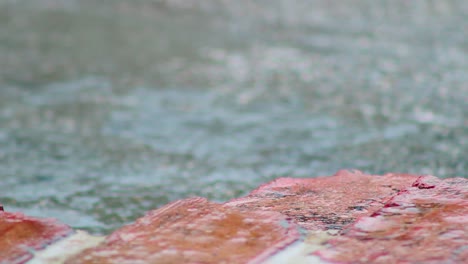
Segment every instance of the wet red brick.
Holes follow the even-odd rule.
[[[402,174],[388,174],[383,176],[367,175],[360,172],[342,171],[333,176],[305,179],[282,178],[262,186],[245,197],[222,204],[212,203],[202,198],[193,198],[175,202],[157,210],[152,211],[132,224],[115,231],[100,245],[86,250],[68,260],[67,264],[80,263],[260,263],[279,251],[288,252],[287,246],[296,241],[308,238],[304,246],[311,245],[314,234],[328,234],[326,238],[318,237],[321,248],[307,249],[303,252],[294,251],[285,257],[305,260],[306,254],[314,254],[331,263],[466,263],[468,256],[468,179],[456,178],[442,180],[432,176],[418,176]],[[0,212],[0,263],[22,263],[31,258],[31,249],[37,249],[71,232],[69,228],[54,221],[29,218],[22,215]],[[329,232],[311,232],[301,237],[298,231],[300,226],[310,231],[341,230],[332,238]]]
[[[162,263],[257,263],[299,238],[296,226],[288,223],[282,215],[272,212],[263,212],[255,211],[243,212],[237,208],[209,202],[205,199],[199,198],[194,198],[176,202],[154,211],[149,212],[145,217],[141,218],[134,223],[115,232],[107,238],[105,242],[99,246],[85,251],[74,258],[70,259],[67,263]]]
[[[69,227],[60,223],[53,219],[40,219],[26,216],[20,213],[0,212],[0,263],[24,263],[33,257],[31,251],[41,249],[59,239],[71,234],[74,231]]]
[[[468,263],[468,179],[454,178],[442,180],[432,176],[424,176],[417,179],[411,187],[403,190],[396,196],[386,203],[384,207],[368,217],[361,218],[354,224],[343,231],[342,235],[330,241],[332,247],[316,253],[328,261],[343,263]]]
[[[383,176],[367,175],[357,171],[347,171],[343,170],[330,177],[324,177],[303,179],[287,178],[281,178],[260,187],[252,192],[246,197],[233,200],[225,205],[235,207],[246,211],[255,210],[273,211],[282,213],[304,228],[310,230],[326,230],[333,229],[340,230],[345,226],[355,221],[358,217],[371,215],[375,211],[382,207],[388,200],[402,189],[409,187],[414,183],[418,176],[403,174],[388,174]]]

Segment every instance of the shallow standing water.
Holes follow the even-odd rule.
[[[0,0],[0,200],[8,211],[21,211],[31,215],[56,218],[77,228],[83,228],[96,233],[105,233],[140,216],[145,212],[174,200],[196,195],[222,201],[245,194],[260,184],[281,176],[304,177],[333,174],[339,169],[352,168],[371,173],[402,172],[436,175],[442,177],[467,176],[468,127],[468,1],[394,1],[382,3],[375,1],[288,1],[284,0],[230,1],[119,1],[26,0],[22,1]]]

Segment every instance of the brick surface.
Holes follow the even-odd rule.
[[[229,202],[225,205],[236,207],[246,211],[259,210],[279,212],[287,216],[302,227],[308,230],[327,230],[331,229],[340,230],[345,226],[355,221],[358,217],[370,215],[377,210],[394,195],[402,189],[411,186],[418,176],[403,174],[388,174],[384,176],[367,175],[357,171],[341,171],[333,176],[303,179],[291,178],[280,178],[270,183],[264,185],[255,190],[245,197]]]
[[[468,179],[454,178],[442,180],[432,176],[424,176],[417,179],[412,186],[401,191],[380,209],[368,217],[362,217],[355,223],[343,231],[341,235],[330,241],[331,247],[316,253],[330,262],[349,263],[468,263]]]
[[[261,186],[248,195],[223,204],[213,203],[201,198],[180,200],[148,213],[134,223],[119,229],[107,237],[86,245],[87,249],[65,260],[67,264],[82,263],[282,263],[289,260],[298,263],[466,263],[468,256],[468,179],[459,178],[441,179],[431,176],[419,176],[403,174],[367,175],[357,171],[340,171],[335,176],[304,179],[281,178]],[[33,252],[73,232],[69,227],[49,219],[38,219],[0,211],[0,263],[24,263],[33,257]],[[49,251],[42,256],[50,256]]]
[[[70,259],[67,263],[197,263],[255,263],[260,262],[280,249],[288,245],[299,238],[297,227],[288,223],[282,215],[272,212],[262,212],[254,211],[244,212],[238,209],[209,202],[205,199],[199,198],[193,198],[176,202],[151,212],[131,225],[125,227],[115,232],[101,245],[95,248],[86,250],[75,258]]]
[[[24,263],[33,257],[33,251],[41,249],[54,242],[73,233],[71,228],[52,219],[40,219],[26,216],[20,213],[0,212],[0,263]]]

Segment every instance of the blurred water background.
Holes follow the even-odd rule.
[[[21,211],[30,215],[56,218],[70,225],[97,233],[105,233],[142,215],[147,211],[177,199],[198,195],[220,202],[245,194],[260,184],[281,176],[304,177],[333,174],[340,169],[352,168],[375,174],[398,172],[436,175],[440,177],[467,176],[468,130],[468,1],[396,0],[392,1],[274,0],[132,0],[0,0],[0,201],[8,211]]]

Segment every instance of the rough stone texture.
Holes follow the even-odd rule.
[[[289,224],[282,215],[274,212],[262,212],[254,211],[244,212],[239,209],[209,202],[205,199],[199,198],[192,198],[170,204],[158,210],[152,211],[132,224],[121,229],[109,236],[103,244],[93,249],[86,250],[75,258],[70,259],[67,263],[189,263],[259,263],[280,249],[299,239],[297,226]]]
[[[456,178],[441,180],[432,176],[422,176],[415,181],[412,186],[401,191],[381,208],[369,217],[363,217],[347,229],[343,230],[342,235],[328,242],[333,246],[327,249],[318,251],[318,255],[331,262],[348,263],[467,263],[468,259],[468,179]]]
[[[26,216],[20,213],[12,213],[0,211],[0,263],[24,263],[33,257],[32,251],[41,249],[63,237],[70,235],[74,231],[69,227],[60,223],[53,219],[39,219]]]
[[[408,187],[416,180],[418,176],[403,174],[388,174],[384,176],[368,175],[358,171],[347,171],[343,170],[330,177],[324,177],[304,179],[280,178],[270,183],[264,185],[255,190],[245,197],[229,202],[225,205],[236,207],[246,211],[255,210],[273,211],[282,213],[307,230],[327,230],[331,229],[340,230],[345,226],[354,222],[357,217],[364,216],[369,216],[403,188]]]
[[[383,176],[367,175],[357,171],[340,171],[335,176],[305,179],[282,178],[262,186],[245,197],[233,200],[223,204],[212,203],[202,198],[194,198],[178,201],[151,212],[135,222],[116,231],[99,244],[103,238],[93,239],[91,244],[71,252],[81,252],[66,260],[67,264],[84,263],[265,263],[273,264],[292,263],[465,263],[468,258],[468,179],[454,178],[444,180],[431,176],[420,176],[401,174],[388,174]],[[71,233],[72,229],[53,220],[41,220],[18,214],[0,212],[0,263],[22,263],[30,259],[33,251]],[[63,247],[46,252],[36,253],[35,264],[44,259],[67,259],[59,254]]]

